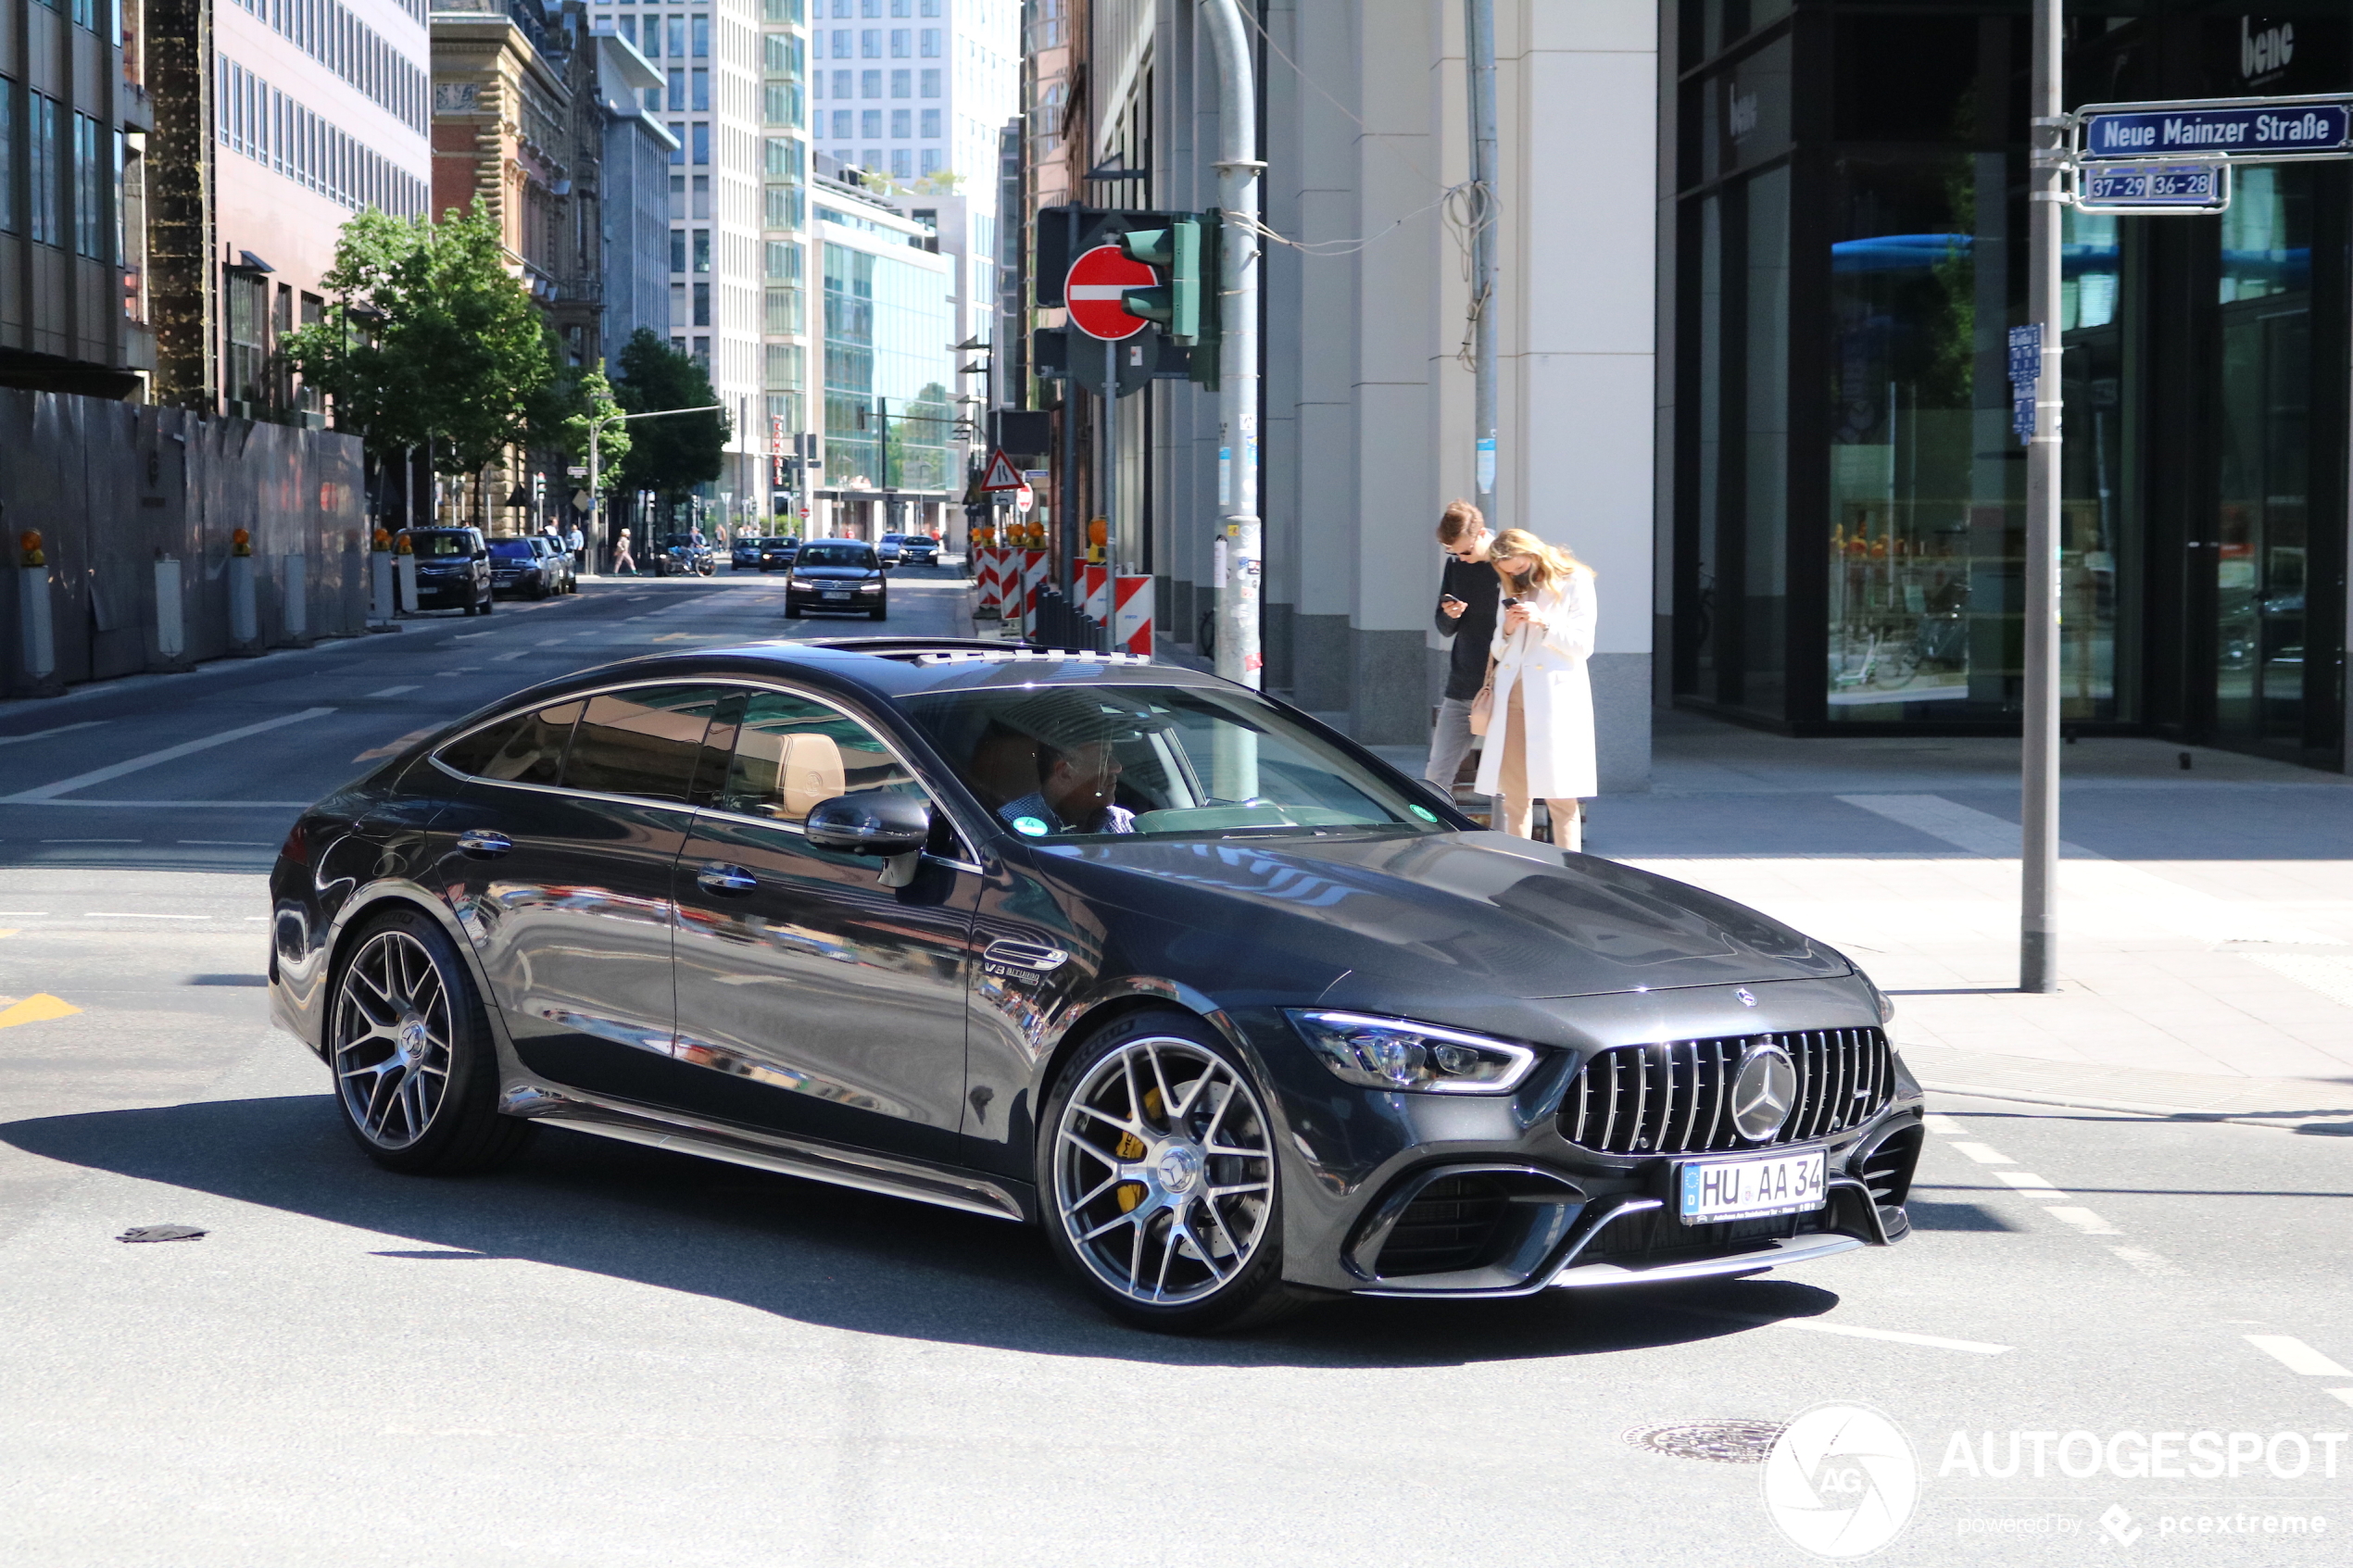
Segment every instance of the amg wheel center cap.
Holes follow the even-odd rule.
[[[1786,1121],[1796,1096],[1796,1073],[1791,1058],[1781,1047],[1768,1040],[1755,1044],[1744,1058],[1733,1085],[1731,1105],[1733,1123],[1741,1135],[1751,1142],[1765,1142],[1779,1133]]]
[[[398,1044],[405,1054],[413,1060],[423,1057],[429,1046],[429,1034],[422,1019],[413,1017],[403,1022],[397,1031]]]
[[[1161,1185],[1171,1194],[1181,1194],[1189,1191],[1201,1174],[1203,1161],[1199,1151],[1189,1145],[1169,1145],[1157,1160],[1156,1173]]]

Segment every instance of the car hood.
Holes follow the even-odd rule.
[[[1847,975],[1852,966],[1835,950],[1740,904],[1652,873],[1490,832],[1405,837],[1376,836],[1207,841],[1142,837],[1037,847],[1042,867],[1079,895],[1189,928],[1191,949],[1220,934],[1260,953],[1278,947],[1302,960],[1301,973],[1348,971],[1346,989],[1355,1006],[1466,990],[1532,999]]]

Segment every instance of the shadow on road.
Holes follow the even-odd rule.
[[[0,1124],[0,1140],[37,1156],[414,1241],[371,1249],[391,1266],[459,1269],[489,1259],[517,1259],[729,1300],[800,1322],[865,1333],[1055,1355],[1100,1357],[1181,1365],[1421,1366],[1584,1355],[1673,1345],[1752,1331],[1753,1325],[1660,1312],[1657,1292],[1554,1292],[1516,1301],[1427,1303],[1339,1299],[1259,1336],[1202,1341],[1128,1331],[1101,1317],[1061,1275],[1038,1233],[991,1220],[547,1128],[506,1171],[469,1181],[411,1178],[379,1171],[352,1147],[328,1098],[321,1096],[211,1101],[34,1119]],[[1834,1294],[1791,1281],[1750,1280],[1688,1288],[1671,1299],[1763,1319],[1818,1315],[1837,1305]],[[167,1217],[229,1230],[234,1219],[192,1210]]]

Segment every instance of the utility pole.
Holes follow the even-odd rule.
[[[1497,377],[1494,307],[1497,154],[1497,124],[1493,0],[1466,0],[1467,100],[1470,124],[1471,313],[1474,391],[1475,483],[1477,505],[1493,528],[1497,466]]]
[[[1220,350],[1219,536],[1221,560],[1214,672],[1254,689],[1263,684],[1260,607],[1263,530],[1258,505],[1259,311],[1261,175],[1265,166],[1258,157],[1253,63],[1237,0],[1202,0],[1202,10],[1218,69],[1219,198],[1227,240],[1220,247],[1223,341]],[[1255,752],[1217,787],[1223,798],[1242,799],[1255,795]],[[1220,726],[1241,741],[1255,738],[1235,726]]]
[[[2028,319],[2040,336],[2039,373],[2034,382],[2034,421],[2027,445],[2023,634],[2023,698],[2021,767],[2020,991],[2045,994],[2057,989],[2057,886],[2059,799],[2058,568],[2062,383],[2058,314],[2061,282],[2060,225],[2067,195],[2064,166],[2070,143],[2062,95],[2063,30],[2061,0],[2034,0],[2032,28]]]

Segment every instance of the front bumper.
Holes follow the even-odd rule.
[[[480,589],[476,581],[471,578],[425,579],[421,576],[417,587],[417,602],[420,608],[464,608],[477,602],[480,596]]]

